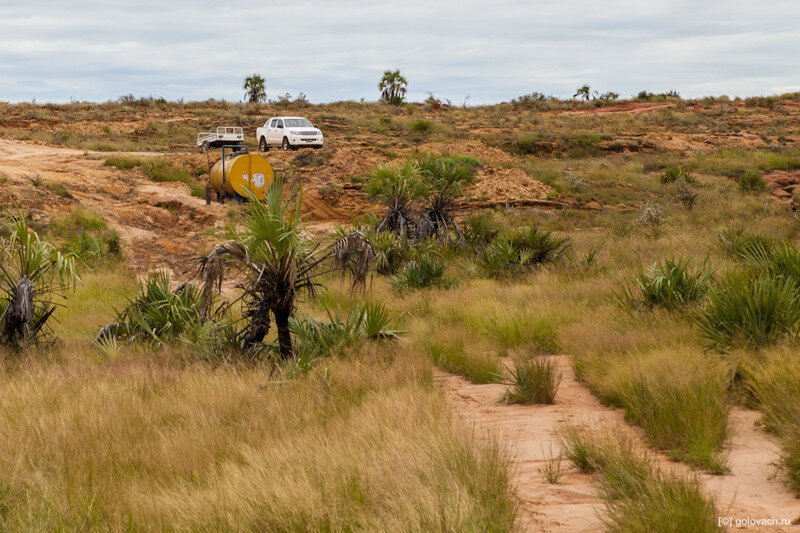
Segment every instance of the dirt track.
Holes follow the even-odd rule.
[[[563,379],[554,405],[546,406],[505,405],[499,402],[505,390],[505,385],[473,385],[458,376],[437,372],[437,379],[456,413],[475,428],[479,435],[495,435],[510,446],[514,459],[516,488],[520,503],[523,525],[526,530],[593,532],[605,529],[600,517],[603,505],[591,482],[591,476],[569,468],[558,485],[547,484],[540,470],[546,459],[560,454],[555,431],[560,424],[569,421],[594,427],[622,426],[645,447],[640,431],[625,424],[623,410],[605,407],[583,386],[576,381],[567,357],[561,356]],[[792,520],[800,516],[800,502],[772,475],[779,452],[778,444],[754,426],[760,413],[736,407],[731,413],[730,422],[733,435],[728,445],[730,474],[724,476],[700,475],[707,492],[716,497],[720,514],[736,518],[786,518]],[[662,467],[677,469],[689,474],[689,468],[659,456]],[[792,528],[766,527],[748,529],[752,531],[788,531]]]
[[[52,147],[0,139],[0,172],[7,177],[3,193],[0,197],[0,208],[21,208],[35,220],[61,214],[73,206],[82,205],[102,213],[123,240],[132,267],[136,270],[170,269],[176,272],[187,272],[191,267],[191,259],[196,257],[207,237],[202,234],[210,227],[223,224],[225,220],[225,207],[218,204],[206,206],[204,200],[192,197],[187,186],[181,183],[156,183],[134,174],[103,165],[104,158],[109,154],[86,154],[80,150]],[[73,198],[65,197],[53,193],[48,186],[62,184]],[[136,153],[127,155],[146,157],[160,154]]]

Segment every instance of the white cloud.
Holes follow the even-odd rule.
[[[613,90],[626,95],[645,89],[657,91],[675,89],[687,97],[709,94],[766,94],[798,86],[800,35],[796,30],[800,17],[795,1],[781,0],[710,2],[609,0],[603,3],[547,0],[407,0],[403,2],[344,0],[294,0],[275,2],[186,0],[121,2],[107,1],[6,0],[0,7],[0,100],[64,101],[70,98],[105,100],[129,93],[191,99],[220,98],[239,100],[241,80],[254,71],[266,75],[270,94],[304,92],[314,101],[377,97],[376,79],[385,68],[401,68],[409,80],[411,99],[422,99],[428,90],[459,102],[469,93],[473,103],[502,101],[533,90],[568,97],[577,85],[587,81],[599,91]]]

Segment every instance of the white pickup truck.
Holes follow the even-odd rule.
[[[256,135],[260,151],[265,152],[271,147],[281,147],[284,151],[304,146],[316,148],[322,148],[324,142],[323,133],[304,117],[272,117],[261,127],[257,128]]]
[[[213,132],[202,132],[197,134],[196,145],[201,151],[206,152],[209,148],[222,146],[226,144],[241,144],[245,141],[242,127],[220,126]]]

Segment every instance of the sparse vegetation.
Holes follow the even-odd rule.
[[[556,401],[571,410],[620,408],[620,435],[563,430],[562,449],[543,450],[534,481],[567,482],[583,492],[588,476],[566,475],[567,461],[592,474],[604,502],[597,508],[610,530],[717,530],[716,484],[734,492],[742,478],[734,463],[727,473],[726,453],[740,454],[739,432],[757,416],[736,407],[758,409],[781,450],[766,445],[760,428],[748,436],[764,465],[775,462],[788,488],[800,494],[799,377],[794,355],[800,317],[798,217],[788,208],[800,159],[795,94],[757,99],[679,100],[677,94],[643,92],[639,101],[589,93],[589,100],[560,99],[533,93],[496,106],[460,106],[435,97],[398,107],[362,101],[315,104],[285,94],[265,103],[179,102],[130,95],[105,104],[0,104],[2,137],[79,148],[64,154],[65,170],[15,168],[11,157],[2,166],[9,205],[20,203],[28,225],[46,243],[48,269],[58,252],[80,266],[83,279],[73,294],[70,274],[55,284],[45,336],[1,349],[0,417],[9,420],[0,447],[5,456],[0,522],[8,530],[165,529],[517,530],[515,486],[530,483],[531,465],[516,469],[514,441],[505,439],[506,428],[535,449],[538,438],[514,425],[519,414],[544,427],[561,408],[525,404]],[[273,162],[293,184],[311,189],[304,207],[294,187],[263,203],[204,207],[192,198],[179,207],[146,197],[168,180],[199,187],[209,156],[187,152],[196,133],[215,123],[252,127],[297,105],[326,133],[326,149],[275,155]],[[488,416],[497,417],[503,441],[483,437]],[[792,495],[762,472],[775,500]],[[728,474],[703,486],[690,471]],[[100,154],[96,151],[164,152],[164,156]],[[750,511],[747,491],[740,491],[736,505]],[[193,256],[206,253],[199,282]],[[172,274],[146,278],[163,265]],[[11,228],[0,228],[5,244],[11,243]],[[763,190],[767,181],[773,194],[739,194]],[[342,269],[360,281],[340,280]],[[344,220],[349,228],[326,233]]]
[[[555,402],[555,398],[562,376],[561,370],[556,360],[545,356],[536,356],[531,358],[514,361],[513,367],[508,368],[510,387],[504,399],[508,403],[533,404],[551,404]]]

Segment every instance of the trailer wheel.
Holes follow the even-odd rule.
[[[261,152],[265,152],[269,151],[269,147],[266,141],[265,137],[261,136],[259,143],[259,149]]]
[[[291,146],[289,141],[287,137],[284,137],[283,140],[282,145],[282,149],[285,151],[287,151],[291,149]]]
[[[202,145],[201,149],[203,153],[207,152],[209,149],[209,143],[208,141],[204,141],[202,144]]]

